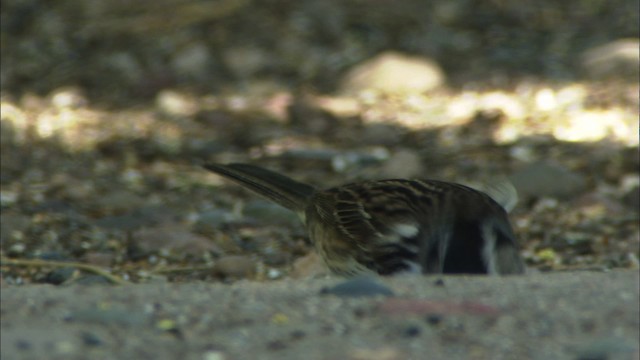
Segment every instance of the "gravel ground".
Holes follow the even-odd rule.
[[[638,272],[640,255],[638,121],[638,1],[579,1],[567,5],[556,1],[322,1],[173,0],[128,2],[5,0],[0,14],[3,63],[0,72],[0,269],[1,359],[324,359],[381,360],[404,359],[558,359],[595,360],[638,359]],[[521,277],[399,277],[351,281],[313,276],[313,262],[307,261],[311,247],[298,221],[287,212],[210,175],[197,164],[208,162],[252,162],[321,187],[380,177],[426,177],[479,185],[504,174],[513,181],[521,200],[510,216],[532,274]],[[104,286],[108,279],[129,285]]]
[[[51,286],[3,287],[1,307],[2,359],[177,359],[556,359],[638,359],[639,350],[638,271],[589,272],[535,274],[519,277],[425,277],[412,275],[346,282],[346,292],[333,287],[346,281],[339,278],[296,280],[289,279],[268,283],[241,281],[229,285],[208,283],[162,283],[125,286]],[[373,282],[393,291],[393,296],[354,296]]]

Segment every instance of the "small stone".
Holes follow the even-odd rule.
[[[4,208],[9,207],[13,205],[18,201],[19,197],[18,193],[13,191],[7,190],[3,190],[1,191],[0,192],[0,207]]]
[[[97,199],[95,206],[102,212],[109,214],[122,213],[131,209],[140,207],[144,204],[145,200],[133,192],[125,190],[115,190],[111,192],[102,194]]]
[[[215,263],[213,267],[213,274],[220,277],[227,278],[241,279],[253,277],[256,273],[256,264],[254,260],[247,256],[233,255],[220,257]]]
[[[20,350],[29,350],[32,348],[32,344],[26,340],[17,340],[16,343],[16,348]]]
[[[409,150],[399,150],[391,155],[385,162],[381,169],[381,175],[385,178],[418,178],[425,177],[425,171],[420,157],[415,151]]]
[[[371,349],[366,349],[362,348],[353,350],[350,354],[348,359],[353,360],[394,360],[407,359],[408,357],[400,351],[394,348],[390,347],[385,347],[381,348]]]
[[[439,324],[442,322],[443,318],[443,316],[439,314],[430,314],[426,316],[426,322],[429,324],[434,326]]]
[[[525,199],[547,197],[559,199],[568,199],[584,191],[586,187],[586,182],[584,177],[571,171],[563,166],[558,164],[547,162],[537,162],[525,166],[514,173],[511,177],[512,182],[521,197]]]
[[[314,250],[306,255],[299,258],[294,261],[290,275],[293,278],[309,278],[328,274],[329,271],[325,264],[320,257]]]
[[[28,216],[10,213],[7,211],[3,210],[0,219],[0,240],[5,247],[7,245],[9,240],[17,241],[22,239],[25,231],[32,225],[31,220]],[[14,251],[17,255],[23,253],[26,249],[26,245],[21,242],[15,242],[10,251]]]
[[[176,52],[173,57],[171,63],[172,67],[178,76],[183,79],[196,80],[200,79],[209,75],[212,68],[212,56],[208,47],[203,44],[197,43],[186,47]]]
[[[98,336],[93,333],[89,332],[84,332],[81,334],[81,338],[84,344],[90,346],[99,346],[103,344],[103,341]]]
[[[632,343],[624,339],[618,338],[605,338],[592,341],[577,349],[577,353],[576,360],[598,360],[621,359],[632,359],[634,351],[637,351],[632,344]]]
[[[169,90],[164,90],[157,95],[156,102],[156,106],[163,112],[169,115],[180,116],[193,116],[200,110],[196,100],[184,94]]]
[[[619,79],[637,83],[640,76],[640,40],[636,38],[630,38],[628,39],[621,39],[588,49],[584,52],[581,60],[581,64],[584,71],[588,78],[600,80],[607,79]]]
[[[78,88],[61,88],[54,91],[51,96],[51,105],[58,109],[77,108],[87,105],[88,101],[84,94],[82,90]]]
[[[235,220],[235,216],[231,213],[227,211],[218,209],[213,209],[199,214],[197,219],[193,227],[196,232],[207,235],[211,235],[214,234],[225,225]]]
[[[123,214],[125,215],[109,216],[103,217],[97,220],[95,224],[99,227],[106,230],[111,230],[130,231],[135,230],[145,225],[146,224],[146,220],[132,214]]]
[[[139,250],[143,252],[150,253],[161,250],[172,251],[183,254],[197,255],[201,255],[205,252],[222,253],[218,246],[207,238],[203,236],[195,234],[189,231],[181,225],[165,225],[161,226],[142,229],[133,233],[132,238]]]
[[[80,277],[72,283],[82,285],[112,285],[111,281],[103,276],[97,275],[85,275]]]
[[[292,340],[297,340],[306,337],[306,333],[302,330],[295,330],[291,332],[290,336]]]
[[[640,187],[637,186],[627,191],[624,195],[621,201],[631,209],[637,211],[635,212],[639,211],[640,207]]]
[[[402,333],[403,336],[406,337],[410,338],[419,336],[421,334],[422,330],[419,326],[409,326],[403,330]]]
[[[226,66],[232,71],[234,75],[243,78],[251,78],[256,74],[268,68],[273,60],[269,53],[257,47],[245,46],[239,47],[231,47],[227,48],[223,51],[222,56]]]
[[[356,93],[371,89],[385,93],[404,92],[425,92],[440,87],[445,81],[445,75],[437,63],[425,57],[410,56],[395,52],[385,52],[356,66],[348,72],[342,82],[341,89],[347,93]]]
[[[223,352],[212,350],[204,353],[202,357],[203,360],[226,360],[226,357]]]
[[[60,285],[66,282],[72,278],[76,272],[76,268],[70,267],[64,267],[58,268],[53,270],[47,274],[44,280],[47,283],[55,285]]]

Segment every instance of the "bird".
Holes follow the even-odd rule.
[[[326,189],[320,189],[259,166],[241,163],[220,164],[207,162],[203,167],[248,189],[296,213],[304,224],[311,242],[331,273],[347,277],[371,273],[390,275],[404,272],[427,274],[477,274],[500,275],[521,274],[525,272],[525,266],[520,254],[519,245],[505,210],[501,205],[484,192],[457,183],[427,179],[402,179],[366,180]]]

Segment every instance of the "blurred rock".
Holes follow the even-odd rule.
[[[15,237],[21,239],[26,231],[30,225],[31,221],[29,217],[24,215],[9,213],[3,209],[2,215],[0,218],[0,240],[3,245],[3,247],[7,245],[11,239]]]
[[[381,177],[386,178],[422,178],[426,177],[424,168],[420,157],[417,152],[406,149],[402,149],[392,154],[388,160],[386,160],[380,170]]]
[[[349,354],[348,360],[396,360],[407,359],[407,356],[400,350],[390,346],[384,346],[386,347],[372,349],[364,348],[357,348],[352,350]]]
[[[72,278],[76,275],[77,269],[72,267],[60,267],[62,268],[57,268],[49,272],[44,278],[44,282],[55,285],[60,285],[66,282]]]
[[[322,289],[320,294],[329,294],[341,297],[363,297],[383,295],[384,296],[392,296],[394,295],[393,291],[373,278],[365,276],[360,276],[345,281],[331,287]]]
[[[221,253],[222,251],[212,242],[206,237],[194,234],[179,225],[162,225],[157,227],[144,229],[134,232],[132,236],[132,240],[140,251],[146,253],[150,253],[165,250],[185,254],[195,255],[196,256],[201,255],[205,252]]]
[[[581,345],[575,349],[576,355],[575,359],[580,360],[619,360],[637,358],[633,355],[637,355],[637,348],[625,338],[615,338],[610,338],[593,339],[595,340]]]
[[[373,146],[394,146],[401,143],[407,130],[394,124],[376,123],[370,123],[363,127],[362,131],[359,134],[361,144]]]
[[[331,166],[333,170],[339,173],[350,171],[356,168],[368,165],[374,165],[383,162],[389,158],[389,151],[383,147],[375,147],[359,152],[352,151],[348,152],[339,153],[331,159]]]
[[[561,165],[548,162],[538,162],[529,164],[518,170],[510,177],[512,182],[521,198],[526,199],[544,197],[548,197],[560,199],[568,199],[584,191],[586,187],[586,181],[582,175],[573,172]]]
[[[238,279],[251,278],[256,274],[256,262],[248,256],[233,255],[231,256],[225,256],[218,259],[215,263],[212,272],[215,275],[224,278]]]
[[[111,281],[103,276],[90,274],[85,274],[87,275],[82,275],[72,280],[70,284],[74,284],[86,286],[92,286],[97,285],[99,286],[112,285]]]
[[[112,191],[101,195],[96,200],[95,206],[97,212],[108,214],[112,214],[121,213],[142,206],[145,201],[144,199],[133,192],[122,189],[116,189]]]
[[[314,251],[311,251],[310,253],[295,260],[291,271],[290,276],[294,278],[308,278],[318,276],[325,275],[329,273],[329,271],[325,264],[318,254]]]
[[[134,214],[125,214],[123,215],[109,216],[103,217],[99,219],[95,222],[95,225],[101,228],[108,230],[112,230],[129,231],[137,229],[149,224],[147,220],[138,216]]]
[[[173,55],[172,64],[173,69],[180,78],[188,80],[197,80],[202,78],[208,76],[210,71],[213,67],[212,57],[208,48],[202,43],[195,43],[178,51]]]
[[[224,49],[222,57],[227,68],[231,70],[234,75],[242,79],[252,78],[262,71],[267,70],[273,60],[272,55],[263,50],[258,47],[252,46],[241,46],[239,47],[231,47]]]
[[[289,122],[293,127],[301,130],[311,135],[335,135],[336,130],[339,126],[338,120],[334,115],[319,107],[309,98],[302,96],[296,96],[287,108],[287,113]]]
[[[623,80],[636,83],[640,80],[640,39],[634,38],[628,38],[615,41],[591,48],[584,52],[581,59],[581,66],[588,78],[597,80],[614,79]]]
[[[196,99],[180,92],[169,90],[164,90],[159,93],[156,98],[156,106],[163,112],[169,115],[178,116],[194,116],[199,110],[199,105]]]
[[[85,95],[83,90],[79,88],[75,87],[65,87],[54,90],[50,95],[50,102],[52,106],[60,110],[71,108],[71,109],[85,106],[89,104],[89,102]]]
[[[640,187],[637,187],[637,186],[627,191],[623,197],[622,202],[630,208],[636,211],[640,211]]]
[[[342,80],[341,91],[348,93],[357,93],[367,90],[374,90],[386,93],[405,92],[425,92],[436,89],[445,83],[445,75],[436,62],[424,57],[411,56],[395,52],[384,52],[353,67]]]
[[[199,214],[198,218],[193,227],[194,231],[202,234],[209,235],[215,234],[218,231],[225,225],[235,220],[236,217],[230,212],[225,210],[219,209],[213,209]]]

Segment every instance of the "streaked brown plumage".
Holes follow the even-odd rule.
[[[418,271],[424,273],[518,274],[524,272],[524,265],[519,253],[519,248],[505,210],[487,194],[459,184],[432,180],[405,180],[401,179],[365,181],[323,190],[319,190],[272,171],[248,164],[206,164],[206,169],[230,179],[279,204],[296,212],[305,224],[311,240],[331,271],[336,274],[349,275],[370,271],[385,275],[403,271]]]

